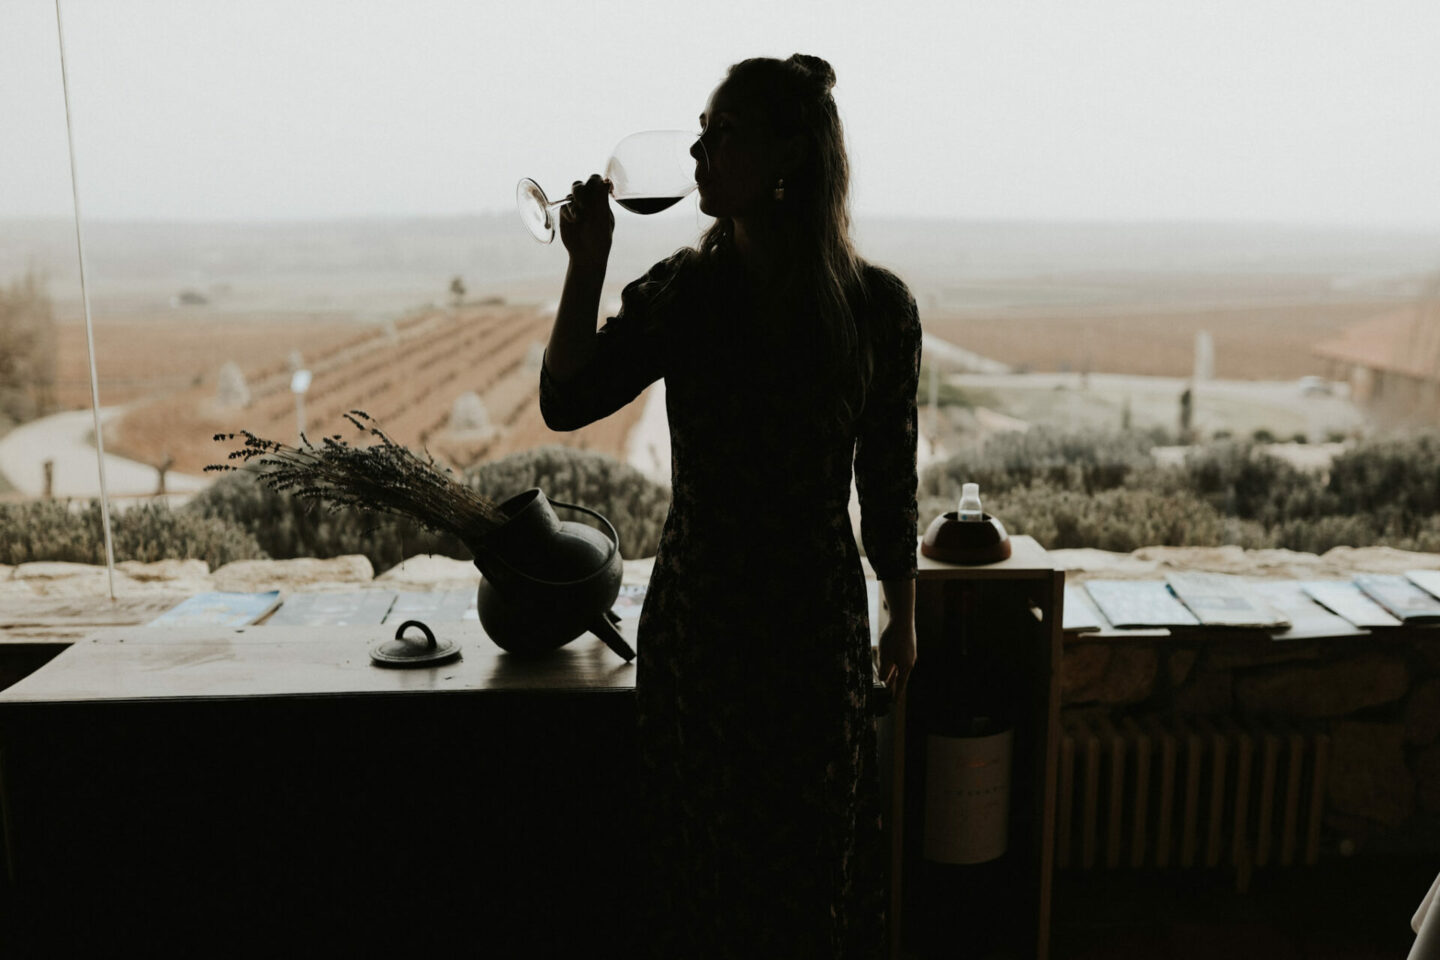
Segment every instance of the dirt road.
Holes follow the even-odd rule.
[[[96,450],[92,442],[93,420],[91,411],[82,410],[56,414],[19,426],[0,439],[0,471],[21,495],[35,498],[45,494],[45,461],[53,462],[53,495],[58,498],[90,498],[100,496],[100,484]],[[158,471],[152,466],[108,454],[105,458],[106,483],[110,497],[146,496],[158,492]],[[205,488],[210,482],[205,478],[171,472],[166,477],[166,491],[173,493],[192,493]],[[107,420],[120,412],[120,407],[102,409],[102,419]]]
[[[1034,373],[1009,375],[956,374],[946,380],[963,391],[977,404],[1032,423],[1046,424],[1064,429],[1116,429],[1128,418],[1135,428],[1164,427],[1173,430],[1178,427],[1180,394],[1193,384],[1184,378],[1108,374]],[[1309,392],[1298,381],[1212,380],[1193,385],[1192,426],[1205,436],[1224,430],[1237,437],[1248,437],[1262,428],[1281,440],[1303,434],[1312,443],[1334,434],[1347,434],[1364,428],[1366,418],[1340,389],[1333,393]]]

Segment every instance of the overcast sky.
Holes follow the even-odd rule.
[[[201,3],[194,0],[63,0],[82,203],[88,218],[297,219],[382,215],[449,215],[511,210],[515,181],[526,174],[555,189],[602,166],[611,146],[628,131],[690,126],[728,64],[748,56],[811,52],[831,60],[850,144],[857,213],[987,219],[1218,220],[1440,226],[1440,6],[1436,0],[1058,0],[1047,2],[688,0],[296,0]],[[70,215],[70,195],[53,0],[0,0],[0,216]]]

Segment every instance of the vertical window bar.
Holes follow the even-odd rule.
[[[109,593],[112,602],[116,599],[114,580],[114,553],[105,473],[103,435],[100,413],[97,371],[91,307],[88,295],[87,278],[70,101],[60,0],[55,0],[56,18],[65,109],[75,229],[87,342],[93,419],[100,487],[101,508]]]

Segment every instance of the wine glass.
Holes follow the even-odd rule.
[[[635,133],[625,137],[615,147],[607,163],[604,176],[610,185],[611,194],[620,206],[639,214],[657,213],[672,206],[696,188],[695,171],[697,163],[705,163],[702,145],[702,160],[696,161],[689,152],[698,141],[697,133],[678,130],[654,130]],[[552,211],[571,200],[569,196],[552,202],[534,179],[525,178],[517,183],[516,196],[517,207],[526,229],[541,243],[552,243],[556,232],[556,223]]]

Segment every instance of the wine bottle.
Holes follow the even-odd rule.
[[[1008,844],[1010,769],[1014,730],[998,718],[957,703],[939,713],[943,719],[927,733],[925,764],[927,772],[922,856],[933,863],[962,866],[988,863],[1005,855]]]
[[[959,607],[948,621],[948,643],[922,653],[912,676],[912,692],[918,695],[918,737],[911,743],[924,774],[918,802],[918,907],[925,914],[918,927],[922,957],[1006,957],[1003,948],[1014,939],[1006,921],[1015,913],[1014,886],[1009,880],[1010,791],[1014,734],[1013,705],[1000,664],[990,654],[996,637],[978,641],[973,585],[956,585]]]

